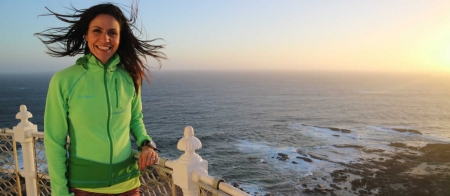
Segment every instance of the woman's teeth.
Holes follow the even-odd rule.
[[[109,50],[111,48],[109,47],[96,46],[100,49],[105,50]]]

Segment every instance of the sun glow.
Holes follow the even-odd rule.
[[[430,51],[428,56],[430,64],[431,65],[438,71],[450,71],[450,45],[446,44],[450,42],[443,42],[439,44],[437,44],[439,45],[432,50]]]
[[[446,68],[450,68],[450,44],[442,53],[442,57],[444,64],[444,65]]]

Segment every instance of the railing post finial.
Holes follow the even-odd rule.
[[[14,135],[16,141],[20,143],[22,147],[22,153],[24,165],[24,169],[20,170],[20,174],[25,178],[27,195],[32,196],[37,196],[36,170],[34,143],[32,133],[38,131],[37,126],[28,121],[29,118],[32,118],[32,114],[28,111],[26,105],[20,105],[20,111],[16,115],[16,119],[20,119],[22,121],[18,123],[18,125],[13,127]]]
[[[20,126],[26,126],[33,125],[32,123],[28,121],[28,119],[33,117],[32,115],[27,109],[26,105],[21,105],[20,108],[20,113],[19,111],[16,115],[16,119],[18,119],[22,121],[17,125]]]
[[[198,188],[197,184],[198,178],[192,173],[208,174],[208,162],[202,159],[199,155],[195,153],[195,150],[200,149],[202,145],[199,139],[194,136],[194,130],[191,126],[187,126],[184,130],[184,137],[180,139],[177,145],[178,149],[185,152],[179,159],[173,161],[173,179],[174,183],[180,187],[183,191],[184,196],[198,196]]]

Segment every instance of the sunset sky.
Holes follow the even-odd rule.
[[[149,39],[162,38],[166,41],[157,42],[166,45],[165,52],[170,59],[163,62],[162,70],[275,70],[380,71],[427,71],[450,72],[450,0],[278,0],[210,0],[168,1],[142,0],[139,5],[139,21],[145,29]],[[66,25],[53,17],[36,17],[40,14],[48,13],[45,6],[59,13],[64,13],[71,4],[77,8],[86,8],[105,1],[78,1],[58,0],[22,1],[4,0],[0,8],[0,73],[21,72],[54,72],[73,64],[76,58],[54,58],[45,53],[46,48],[33,34],[51,27],[57,27]],[[152,67],[157,67],[157,63],[150,58],[147,63]],[[124,1],[111,1],[131,5],[130,0]]]

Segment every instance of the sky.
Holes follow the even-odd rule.
[[[192,70],[288,70],[362,71],[415,72],[450,72],[450,0],[275,0],[168,0],[164,1],[148,0],[140,0],[138,22],[146,31],[146,39],[160,38],[164,40],[156,43],[165,45],[164,51],[169,59],[164,61],[161,70],[155,60],[148,58],[147,64],[152,67],[152,71]],[[0,73],[55,72],[73,64],[81,56],[57,58],[47,55],[45,45],[36,38],[33,34],[51,27],[67,26],[52,16],[37,16],[47,13],[46,6],[57,13],[64,13],[71,4],[76,8],[83,9],[106,1],[86,0],[42,0],[38,1],[26,0],[2,0],[0,11]],[[131,6],[130,0],[111,1]]]

